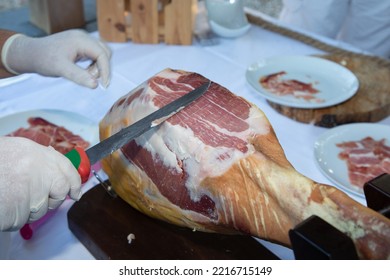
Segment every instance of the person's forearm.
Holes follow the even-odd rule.
[[[16,75],[8,71],[7,70],[4,66],[3,62],[1,58],[1,54],[3,49],[3,47],[7,39],[13,35],[17,33],[16,32],[5,30],[0,30],[0,78],[4,78]]]

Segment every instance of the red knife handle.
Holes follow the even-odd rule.
[[[88,180],[90,174],[91,168],[89,159],[87,155],[83,149],[78,147],[77,147],[65,154],[65,155],[72,163],[77,170],[81,178],[81,182],[84,183]]]

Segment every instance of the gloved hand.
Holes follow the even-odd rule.
[[[20,34],[13,35],[5,42],[1,56],[3,63],[7,70],[15,74],[28,73],[37,73],[44,76],[63,77],[87,87],[96,88],[98,84],[98,78],[101,78],[101,83],[104,87],[108,86],[110,78],[110,63],[111,51],[104,43],[99,40],[92,37],[82,30],[69,30],[40,38],[33,38]],[[90,68],[84,69],[77,65],[76,62],[83,59],[88,59],[95,63]]]
[[[0,231],[8,231],[20,229],[25,223],[37,220],[47,213],[48,209],[54,209],[61,205],[68,195],[75,200],[81,199],[81,180],[77,171],[73,166],[69,159],[51,147],[46,147],[26,138],[18,137],[0,137]]]

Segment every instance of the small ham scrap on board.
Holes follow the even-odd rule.
[[[312,215],[317,215],[352,238],[361,259],[390,259],[390,220],[378,213],[362,205],[334,187],[315,182],[297,172],[286,158],[269,121],[260,109],[216,83],[212,83],[207,92],[196,101],[158,126],[133,141],[103,160],[102,165],[118,195],[135,208],[149,216],[199,231],[246,234],[288,246],[290,245],[288,231]],[[152,77],[116,102],[100,123],[100,138],[104,139],[209,80],[196,73],[167,69]]]

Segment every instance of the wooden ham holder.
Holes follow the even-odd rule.
[[[96,259],[116,259],[159,260],[164,259],[197,260],[229,260],[239,259],[244,260],[255,259],[274,260],[278,257],[250,236],[240,235],[230,235],[207,233],[179,227],[147,216],[133,208],[119,197],[111,197],[100,183],[85,193],[80,201],[74,203],[68,212],[68,226],[71,231]],[[128,239],[129,234],[133,234],[135,238],[129,244]]]
[[[185,45],[192,45],[192,35],[193,27],[197,6],[197,0],[115,0],[109,1],[101,0],[97,0],[97,21],[100,36],[105,40],[113,42],[125,42],[129,40],[135,43],[157,44],[164,41],[166,44]]]
[[[228,235],[199,232],[169,224],[149,217],[137,211],[119,197],[113,197],[108,194],[101,185],[97,185],[82,196],[80,201],[74,204],[68,212],[68,226],[71,231],[96,259],[220,259],[275,259],[279,258],[250,236],[240,235]],[[349,260],[358,258],[355,248],[350,238],[317,216],[311,216],[289,232],[295,259],[300,260],[304,259],[309,260],[319,259],[326,260]],[[390,174],[383,174],[366,183],[364,189],[368,207],[390,218]],[[127,237],[132,233],[136,237],[129,245]]]

